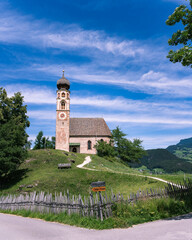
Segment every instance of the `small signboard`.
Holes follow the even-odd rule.
[[[100,191],[98,192],[102,191],[105,191],[106,190],[105,183],[106,182],[100,181],[96,182],[93,182],[91,183],[92,191],[96,192]]]

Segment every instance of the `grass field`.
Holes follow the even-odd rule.
[[[6,181],[0,191],[1,194],[21,193],[33,191],[58,192],[63,192],[68,190],[72,194],[79,195],[77,194],[88,195],[91,190],[90,184],[94,181],[106,181],[106,187],[108,194],[113,188],[113,192],[117,193],[128,194],[132,192],[136,192],[140,189],[142,190],[150,188],[164,187],[164,184],[158,181],[145,177],[123,174],[124,173],[138,173],[138,171],[132,169],[120,162],[111,162],[93,155],[91,157],[93,160],[88,166],[102,171],[91,171],[77,168],[76,166],[84,161],[86,154],[76,154],[70,153],[67,157],[64,152],[59,150],[31,150],[29,153],[28,159],[23,163],[17,173]],[[58,163],[68,163],[70,159],[76,161],[72,165],[72,169],[65,169],[61,170],[57,168]],[[122,174],[111,172],[116,171],[122,172]]]

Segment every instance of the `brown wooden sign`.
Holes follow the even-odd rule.
[[[106,182],[99,181],[97,182],[93,182],[91,183],[92,189],[92,191],[96,192],[101,191],[105,191],[106,190],[105,183]]]
[[[96,192],[101,191],[105,191],[106,189],[106,187],[96,187],[92,188],[92,191]]]

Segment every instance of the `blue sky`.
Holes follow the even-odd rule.
[[[165,22],[167,18],[179,4],[189,4],[183,0],[75,0],[71,1],[63,0],[24,0],[12,0],[8,1],[0,0],[0,80],[1,86],[5,88],[10,96],[15,92],[21,91],[27,105],[31,124],[28,133],[32,141],[41,129],[46,136],[55,136],[56,96],[56,82],[62,75],[62,70],[65,69],[65,77],[71,81],[71,117],[104,117],[110,128],[114,129],[117,125],[125,132],[130,139],[139,138],[143,141],[143,145],[146,149],[162,147],[177,143],[180,139],[192,137],[192,69],[183,67],[179,64],[170,63],[166,56],[170,48],[167,41],[180,25],[172,27],[166,26]]]

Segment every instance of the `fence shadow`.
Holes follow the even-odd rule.
[[[192,213],[188,213],[190,214],[187,214],[179,216],[173,217],[166,219],[163,220],[179,220],[188,219],[192,219]]]
[[[17,170],[6,176],[7,177],[0,178],[0,190],[5,190],[11,187],[17,183],[18,182],[25,178],[26,178],[26,174],[31,170],[27,169],[20,169],[18,170]]]

